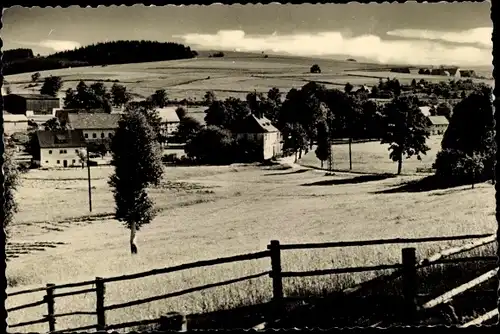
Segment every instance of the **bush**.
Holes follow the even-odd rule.
[[[215,53],[210,55],[210,57],[217,57],[215,58],[219,57],[223,57],[226,55],[222,52],[217,52]]]
[[[483,155],[475,154],[471,156],[461,151],[454,149],[445,149],[437,153],[436,160],[432,167],[432,168],[436,170],[436,175],[445,180],[461,183],[469,183],[474,181],[481,182],[486,181],[492,177],[486,168],[484,167],[490,165],[487,157]],[[471,170],[475,170],[474,174]]]
[[[321,73],[321,69],[320,69],[319,65],[315,64],[311,66],[310,71],[312,73]]]
[[[215,126],[208,126],[200,131],[187,142],[185,147],[185,151],[188,157],[199,163],[206,164],[212,164],[217,165],[228,164],[232,162],[234,158],[232,153],[233,143],[232,134],[228,131]]]
[[[263,157],[261,149],[257,142],[252,140],[246,139],[239,139],[235,141],[234,140],[232,149],[234,160],[233,162],[240,162],[245,163],[261,161],[263,160]]]
[[[174,154],[168,154],[164,156],[163,155],[162,161],[165,163],[173,163],[177,162],[178,158],[177,159],[177,154],[173,153]]]

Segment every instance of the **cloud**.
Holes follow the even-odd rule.
[[[77,48],[81,47],[81,44],[75,41],[57,40],[43,40],[39,42],[17,41],[16,42],[16,43],[25,45],[29,45],[41,47],[51,49],[57,52],[61,51],[72,50],[75,48]]]
[[[477,44],[486,47],[492,47],[492,28],[487,27],[483,27],[457,32],[451,32],[427,30],[409,29],[400,29],[387,32],[387,35],[406,38],[431,40],[436,41],[442,41],[460,44]]]
[[[422,40],[386,40],[374,35],[365,35],[353,37],[346,37],[340,31],[281,35],[275,33],[267,35],[246,35],[244,31],[238,30],[224,30],[214,34],[201,34],[193,33],[174,36],[182,40],[194,48],[228,50],[237,50],[251,52],[259,52],[263,51],[300,56],[322,56],[347,55],[355,57],[362,57],[383,63],[393,63],[423,65],[445,64],[450,65],[490,65],[492,60],[491,50],[467,45],[450,45],[436,41]]]
[[[44,40],[39,43],[40,46],[53,49],[54,51],[58,51],[73,50],[74,48],[78,48],[81,46],[79,42],[74,41],[54,40]]]

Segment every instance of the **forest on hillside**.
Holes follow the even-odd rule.
[[[34,57],[31,49],[17,49],[4,51],[3,57],[3,74],[8,75],[29,72],[33,72],[71,67],[92,66],[102,66],[116,64],[147,62],[194,58],[198,53],[189,47],[181,44],[169,42],[142,41],[116,41],[99,43],[81,47],[76,49],[59,52],[43,57]]]

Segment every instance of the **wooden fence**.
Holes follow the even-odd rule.
[[[271,241],[266,250],[258,252],[195,262],[137,273],[105,278],[97,277],[93,280],[58,285],[48,284],[44,287],[7,293],[7,297],[44,291],[46,295],[39,301],[13,307],[7,309],[8,313],[47,304],[47,314],[41,319],[8,325],[12,329],[47,322],[49,331],[53,333],[94,329],[101,330],[112,330],[156,323],[158,319],[139,321],[109,325],[106,321],[106,311],[133,306],[178,296],[215,287],[227,285],[268,275],[272,280],[273,299],[275,314],[271,315],[270,321],[279,316],[281,306],[286,297],[283,288],[283,279],[290,277],[301,277],[375,271],[393,269],[392,274],[380,276],[343,291],[346,296],[376,282],[402,277],[403,291],[408,324],[414,322],[416,314],[421,310],[433,308],[437,305],[450,302],[452,298],[481,283],[494,277],[498,270],[497,268],[451,291],[420,306],[416,304],[417,290],[417,269],[432,265],[439,264],[479,261],[497,261],[497,256],[469,257],[448,259],[444,257],[458,254],[496,241],[496,236],[488,234],[443,237],[409,238],[318,243],[282,244],[276,240]],[[389,244],[402,244],[475,239],[466,245],[449,249],[417,262],[415,248],[402,248],[401,263],[371,266],[338,268],[295,272],[291,271],[282,271],[281,262],[281,251],[303,249],[334,248]],[[255,260],[269,257],[271,264],[271,270],[260,273],[165,294],[123,303],[105,305],[106,283],[122,281],[175,272],[183,270],[243,261]],[[94,312],[77,312],[55,313],[55,298],[86,293],[96,293],[96,306]],[[73,315],[96,315],[96,324],[77,328],[56,330],[56,318]],[[496,316],[499,312],[492,311],[475,320],[472,324],[480,323]],[[56,293],[57,290],[89,286],[96,286],[75,291]],[[266,326],[260,323],[260,327]]]

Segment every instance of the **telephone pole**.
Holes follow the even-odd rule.
[[[92,212],[92,202],[91,183],[91,177],[89,159],[89,150],[87,145],[87,161],[88,179],[88,187],[89,205],[89,211]]]

